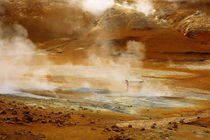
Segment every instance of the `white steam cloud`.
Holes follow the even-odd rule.
[[[79,7],[84,11],[88,12],[95,16],[99,16],[103,15],[104,12],[108,9],[115,6],[120,7],[126,10],[136,10],[136,11],[144,13],[147,16],[153,14],[154,14],[155,11],[154,6],[152,0],[138,0],[134,3],[122,2],[124,3],[118,3],[113,0],[80,0],[82,1],[74,0],[68,0],[68,1],[71,5],[75,5]]]
[[[123,50],[123,46],[116,46],[115,41],[106,41],[101,43],[100,41],[96,40],[96,42],[93,46],[88,48],[87,55],[87,59],[88,65],[67,65],[55,66],[56,69],[58,69],[58,76],[64,68],[65,77],[67,73],[71,75],[68,76],[76,76],[85,79],[90,79],[88,80],[79,81],[69,80],[65,79],[68,85],[73,84],[69,86],[73,88],[75,84],[79,84],[81,87],[111,89],[109,90],[114,91],[127,92],[126,82],[124,81],[131,79],[134,81],[142,78],[139,74],[137,77],[133,71],[133,68],[138,68],[139,71],[141,71],[144,58],[145,58],[145,46],[143,43],[133,40],[128,40],[125,45]],[[56,87],[51,84],[45,76],[50,75],[54,76],[52,69],[53,64],[49,61],[46,56],[42,56],[42,67],[39,62],[35,61],[38,56],[36,52],[36,47],[31,40],[27,38],[28,34],[26,30],[21,26],[16,24],[12,28],[8,27],[1,23],[0,28],[0,93],[15,93],[22,90],[56,90]],[[128,94],[143,95],[158,96],[162,96],[169,95],[168,93],[169,89],[161,84],[158,84],[158,86],[154,86],[154,84],[149,82],[145,82],[140,89],[138,87],[131,87],[131,90],[129,90]],[[94,80],[101,81],[107,84],[99,84],[101,83]],[[37,67],[37,62],[41,66]],[[65,66],[69,70],[65,70]]]
[[[155,82],[147,81],[143,83],[142,82],[142,86],[139,92],[139,95],[144,96],[172,96],[173,94],[173,93],[169,88],[169,87],[165,85],[160,82]]]
[[[121,50],[121,51],[117,50],[117,46],[115,46],[113,41],[109,41],[99,44],[96,43],[94,46],[90,47],[87,53],[89,66],[90,65],[94,69],[86,69],[85,73],[90,77],[95,78],[103,79],[109,82],[110,87],[107,88],[112,89],[116,89],[117,91],[117,88],[121,90],[126,91],[126,89],[125,80],[130,79],[135,77],[136,79],[138,78],[134,76],[132,72],[132,67],[136,67],[141,68],[143,60],[144,60],[145,47],[143,43],[137,41],[131,40],[127,42],[125,50]]]
[[[99,79],[105,80],[109,82],[109,86],[105,87],[106,88],[112,90],[113,94],[117,92],[125,93],[131,96],[171,96],[172,94],[171,90],[167,86],[160,82],[154,81],[145,81],[141,82],[143,78],[141,75],[141,71],[143,70],[143,61],[145,58],[145,53],[146,49],[144,44],[141,42],[133,40],[128,40],[125,47],[125,50],[116,50],[117,46],[115,46],[113,41],[108,41],[101,44],[96,43],[94,46],[90,47],[87,53],[89,65],[93,67],[87,67],[82,70],[77,69],[77,75],[84,77]],[[89,82],[88,87],[94,87]],[[126,84],[126,81],[129,81],[129,85]],[[138,70],[137,75],[136,74],[135,70]],[[119,46],[122,47],[124,46]]]
[[[0,76],[0,93],[7,93],[16,92],[17,90],[28,89],[35,89],[50,90],[54,89],[54,86],[49,85],[47,79],[41,79],[36,77],[36,75],[30,75],[29,77],[29,73],[34,73],[39,74],[32,66],[32,62],[35,57],[35,52],[36,47],[33,43],[32,41],[27,38],[28,34],[26,30],[20,25],[16,24],[12,26],[14,27],[9,27],[0,22]],[[43,62],[47,62],[48,61],[44,58]]]
[[[95,16],[101,16],[105,11],[113,6],[114,6],[115,3],[114,0],[79,0],[81,1],[75,0],[68,0],[69,4],[74,5],[80,7],[83,11],[88,12]]]
[[[138,0],[134,3],[130,4],[127,2],[120,3],[116,3],[116,6],[118,6],[125,9],[135,10],[139,12],[144,13],[146,16],[154,14],[156,10],[155,9],[152,1],[150,0]]]
[[[82,3],[82,8],[94,15],[97,16],[99,16],[103,14],[107,9],[111,8],[114,4],[114,0],[83,0]]]

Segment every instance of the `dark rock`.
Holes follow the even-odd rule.
[[[71,114],[69,113],[62,116],[66,118],[71,118]]]
[[[105,132],[110,131],[112,130],[109,128],[105,128],[104,130]]]
[[[169,130],[173,130],[174,129],[170,127],[166,128]]]
[[[176,129],[177,127],[178,129],[178,124],[177,123],[173,123],[172,127]]]
[[[30,114],[30,112],[28,111],[24,111],[23,114]]]
[[[23,121],[28,122],[33,122],[33,116],[28,114],[26,115],[24,115],[22,119]]]
[[[126,131],[124,129],[117,127],[119,126],[114,125],[112,127],[111,125],[111,130],[117,132],[121,132]]]
[[[134,140],[130,138],[125,136],[121,136],[115,135],[117,136],[113,136],[109,138],[107,139],[109,140]]]
[[[183,119],[179,121],[181,124],[185,124],[184,119]]]
[[[150,127],[153,129],[157,128],[156,127],[156,124],[155,123]]]
[[[12,118],[7,117],[3,119],[7,120],[10,120]]]
[[[128,125],[128,128],[132,128],[133,126],[132,125]]]
[[[4,110],[0,112],[0,114],[7,114],[5,110]]]
[[[41,123],[47,123],[47,121],[46,120],[42,120]]]
[[[95,124],[95,121],[91,120],[93,121],[90,121],[90,124]]]
[[[145,128],[141,128],[140,131],[145,131]]]
[[[82,114],[81,117],[84,118],[85,116],[86,115]]]
[[[116,128],[119,129],[119,127],[115,125],[112,125],[111,128],[114,129]]]
[[[17,115],[17,111],[13,111],[12,114],[13,115]]]
[[[14,117],[10,119],[15,122],[17,122],[21,120],[17,117]]]

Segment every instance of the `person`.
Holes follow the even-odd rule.
[[[129,89],[129,81],[127,80],[125,80],[127,89],[127,93]]]

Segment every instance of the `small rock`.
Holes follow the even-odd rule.
[[[71,118],[71,114],[69,113],[64,115],[63,116],[63,117],[70,118]]]
[[[133,126],[132,125],[128,125],[128,128],[132,128]]]
[[[185,123],[183,118],[182,120],[178,121],[182,124],[184,124]]]
[[[17,111],[13,111],[12,114],[13,115],[17,115]]]
[[[173,130],[174,129],[170,127],[166,128],[169,130]]]
[[[93,121],[90,121],[90,124],[95,124],[95,121],[91,120]]]
[[[24,111],[23,114],[30,114],[30,112],[28,111]]]
[[[42,120],[41,123],[47,123],[47,121],[46,120]]]
[[[156,124],[155,123],[150,127],[153,129],[157,128],[156,127]]]
[[[112,125],[111,128],[114,129],[116,128],[119,129],[119,127],[115,125]]]
[[[115,135],[117,136],[113,136],[109,138],[107,139],[109,140],[133,140],[130,138],[125,136],[121,136]]]
[[[85,116],[86,115],[82,114],[81,117],[84,118]]]
[[[24,115],[22,119],[24,121],[29,122],[33,122],[33,116],[31,115],[26,114],[28,115]]]
[[[109,128],[105,128],[104,130],[105,132],[110,131],[112,130]]]
[[[7,114],[5,110],[4,110],[0,112],[0,114]]]
[[[7,117],[5,118],[3,119],[5,120],[10,120],[12,118]]]
[[[145,128],[141,128],[140,131],[145,131]]]
[[[174,122],[172,127],[174,128],[178,128],[178,124],[175,122]]]

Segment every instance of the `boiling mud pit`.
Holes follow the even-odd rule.
[[[37,81],[43,81],[50,90],[46,89],[36,89],[36,86],[30,88],[26,87],[14,89],[4,89],[3,95],[7,95],[49,100],[64,100],[75,103],[77,105],[81,104],[85,107],[97,110],[106,110],[141,116],[148,116],[141,112],[142,110],[150,108],[163,108],[166,110],[181,108],[186,109],[204,109],[210,98],[209,93],[201,94],[202,90],[201,89],[182,87],[174,85],[177,79],[181,78],[188,79],[196,77],[195,73],[188,71],[181,71],[179,70],[181,66],[173,64],[174,65],[168,64],[164,65],[165,68],[170,67],[176,67],[172,70],[162,69],[145,68],[140,64],[135,64],[140,67],[124,66],[119,63],[111,64],[103,64],[102,60],[100,60],[100,64],[96,64],[96,66],[78,65],[67,64],[63,65],[54,65],[50,64],[42,65],[37,65],[29,66],[36,70],[48,70],[47,75],[42,73],[38,74],[34,77],[32,73],[25,73],[25,77],[12,77],[15,79],[17,78],[18,84],[23,84],[22,81],[31,81],[29,80],[35,77]],[[112,59],[107,61],[113,61],[112,58],[105,56],[106,57],[101,59]],[[183,67],[189,67],[186,63]],[[153,61],[151,65],[156,65]],[[39,58],[39,55],[35,56]],[[194,66],[196,69],[196,63]]]

